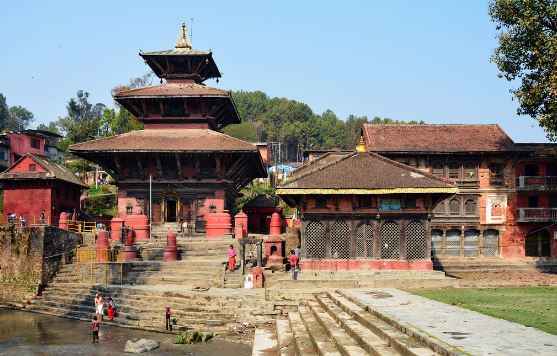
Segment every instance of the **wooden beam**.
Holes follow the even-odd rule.
[[[122,175],[122,170],[121,166],[120,157],[117,155],[115,155],[114,158],[114,162],[118,172],[117,173],[118,177],[121,177]]]
[[[160,113],[161,117],[167,116],[166,115],[164,108],[164,104],[161,100],[159,103]]]
[[[136,111],[137,116],[139,117],[143,117],[142,112],[133,102],[133,101],[130,100],[128,103],[129,106],[135,111]]]
[[[162,74],[166,74],[166,72],[164,68],[159,64],[157,60],[153,60],[152,63],[160,70]]]
[[[181,158],[179,154],[180,153],[175,153],[175,155],[177,166],[178,174],[178,178],[181,179],[183,178],[182,175]]]
[[[146,101],[144,100],[142,101],[143,117],[148,117],[149,115],[147,108]]]
[[[138,168],[140,179],[145,179],[144,171],[142,166],[141,157],[137,156],[137,162]]]
[[[188,117],[189,116],[189,112],[187,102],[187,98],[183,98],[182,101],[183,99],[184,113],[184,117]]]
[[[160,158],[159,154],[156,154],[155,157],[157,173],[160,178],[163,178],[162,169],[161,161]]]

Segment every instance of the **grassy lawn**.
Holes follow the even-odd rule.
[[[428,290],[413,292],[415,294],[441,302],[461,307],[495,317],[533,327],[543,331],[557,335],[557,287],[522,287],[520,288],[490,288],[435,290]]]

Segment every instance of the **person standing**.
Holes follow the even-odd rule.
[[[171,319],[172,313],[169,306],[166,306],[165,313],[166,330],[168,333],[168,331],[172,332],[172,324]]]
[[[297,280],[297,270],[298,258],[296,255],[294,250],[291,250],[290,261],[290,268],[292,280]]]
[[[98,343],[99,337],[100,321],[99,323],[98,319],[96,314],[93,318],[92,325],[93,336],[93,340],[92,343]]]
[[[300,258],[301,252],[301,247],[298,245],[295,249],[294,251],[297,258],[298,258],[296,267],[299,269]]]
[[[237,253],[233,246],[234,245],[230,245],[228,251],[228,269],[230,272],[234,272],[236,263],[236,257]]]
[[[98,294],[96,294],[95,299],[95,309],[98,317],[98,321],[100,321],[102,320],[103,312],[103,301],[102,297]]]

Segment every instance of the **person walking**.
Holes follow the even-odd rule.
[[[236,263],[236,257],[237,253],[233,246],[234,245],[230,245],[228,251],[228,269],[230,272],[234,272]]]
[[[95,308],[98,318],[98,322],[102,321],[103,311],[103,298],[98,294],[96,294],[95,299]]]
[[[301,247],[298,245],[295,249],[294,251],[297,258],[298,258],[296,267],[299,269],[300,258],[301,254]]]
[[[298,258],[296,255],[294,250],[291,250],[290,261],[290,268],[292,280],[297,280],[297,268]]]
[[[98,343],[99,339],[99,335],[100,323],[98,320],[98,318],[96,314],[94,317],[93,315],[92,327],[93,335],[93,339],[92,343]]]
[[[166,306],[165,313],[165,314],[166,332],[172,332],[172,323],[171,319],[172,313],[169,306]]]

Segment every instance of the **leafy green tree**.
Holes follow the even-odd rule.
[[[94,139],[99,136],[100,123],[106,106],[100,103],[93,104],[89,102],[89,93],[79,89],[76,98],[71,98],[66,106],[67,112],[67,116],[58,120],[57,124],[65,138],[60,143],[61,148],[65,150],[70,144],[82,142]]]
[[[129,132],[134,130],[138,130],[143,128],[143,126],[132,114],[122,107],[118,105],[116,109],[110,108],[105,109],[101,121],[101,130],[103,136],[117,135]]]
[[[56,134],[60,134],[60,131],[58,127],[57,126],[56,122],[51,122],[47,124],[42,123],[37,126],[37,130],[42,130],[51,132]]]
[[[0,131],[4,131],[5,124],[9,117],[9,110],[5,96],[1,93],[0,94]]]
[[[21,106],[12,106],[9,110],[9,114],[7,119],[4,124],[4,129],[14,131],[21,131],[27,129],[34,119],[34,115],[30,111],[25,108]]]
[[[550,139],[557,140],[557,0],[491,0],[489,4],[489,13],[492,19],[496,24],[496,28],[501,31],[498,36],[499,44],[491,58],[500,71],[499,76],[511,81],[520,81],[520,87],[509,90],[519,102],[519,107],[517,111],[519,115],[528,115],[537,120],[544,129]]]
[[[235,125],[230,125],[224,128],[223,131],[226,134],[245,141],[250,142],[257,142],[259,138],[256,131],[253,121],[243,121],[242,123]]]

